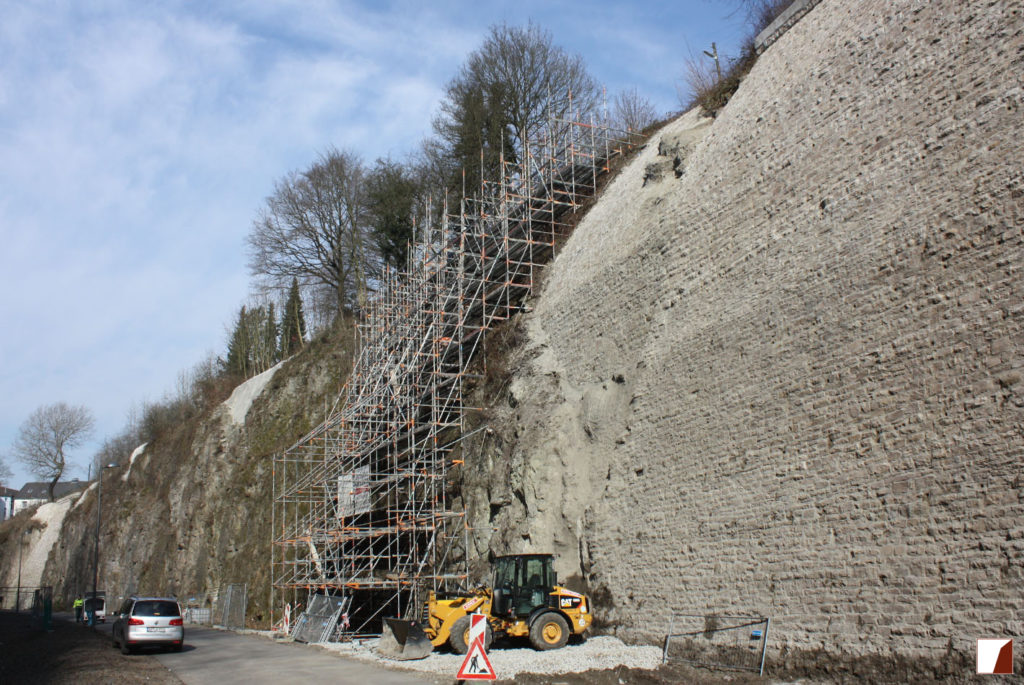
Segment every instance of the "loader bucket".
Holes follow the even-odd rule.
[[[433,646],[427,635],[417,621],[399,619],[385,618],[382,634],[377,646],[377,651],[381,656],[398,660],[411,660],[424,658],[431,653]]]

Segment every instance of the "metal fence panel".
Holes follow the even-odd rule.
[[[711,615],[678,615],[671,617],[663,648],[663,663],[670,661],[682,661],[706,667],[750,671],[763,674],[766,646],[770,618]]]
[[[221,589],[218,596],[214,614],[214,623],[229,628],[244,628],[245,622],[247,598],[246,591],[246,584],[230,584]]]
[[[310,596],[307,608],[296,621],[292,631],[292,636],[296,641],[310,643],[321,643],[330,641],[334,634],[339,620],[348,609],[351,602],[351,597],[339,597],[316,594]]]
[[[184,623],[207,625],[212,623],[212,608],[187,607],[184,612]]]
[[[31,586],[23,585],[21,586],[0,586],[0,609],[18,611],[26,611],[33,610],[37,602],[38,591],[43,591],[48,596],[52,597],[52,586]]]

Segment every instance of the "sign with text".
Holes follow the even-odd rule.
[[[342,518],[354,515],[368,513],[370,509],[370,479],[369,466],[363,466],[356,469],[352,472],[338,476],[337,507],[337,517]]]

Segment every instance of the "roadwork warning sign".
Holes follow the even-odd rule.
[[[497,676],[484,648],[484,643],[486,627],[486,618],[480,614],[473,614],[470,631],[471,639],[471,644],[456,678],[462,680],[496,680]]]

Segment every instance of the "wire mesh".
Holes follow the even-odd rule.
[[[219,591],[214,614],[214,623],[227,628],[244,628],[247,604],[247,584],[228,584]]]
[[[765,617],[742,617],[711,615],[676,615],[672,617],[663,645],[663,663],[670,661],[681,661],[711,668],[750,671],[763,674],[766,644],[770,619]]]
[[[343,630],[348,620],[347,611],[351,603],[351,597],[341,597],[318,594],[312,594],[309,599],[306,610],[299,616],[292,631],[292,636],[296,641],[310,643],[323,643],[329,641],[333,636],[340,623]]]

